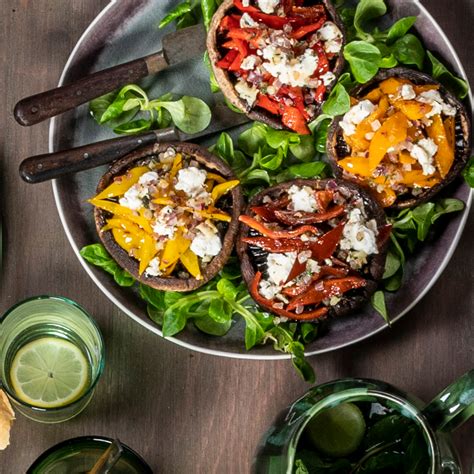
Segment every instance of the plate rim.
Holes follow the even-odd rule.
[[[94,274],[88,264],[82,257],[70,231],[60,197],[57,181],[55,178],[52,182],[53,196],[63,229],[75,255],[83,268],[95,284],[110,301],[130,318],[148,330],[177,345],[190,350],[210,355],[235,359],[250,360],[284,360],[292,358],[291,354],[258,354],[251,351],[244,353],[231,352],[198,346],[182,340],[178,337],[164,337],[158,326],[139,317],[117,300]],[[425,296],[429,292],[440,277],[449,263],[458,245],[466,225],[469,216],[473,198],[473,191],[471,190],[454,238],[451,242],[442,263],[432,276],[424,289],[408,306],[395,317],[391,319],[392,325],[415,307]],[[470,108],[472,113],[473,96],[468,77],[456,51],[442,28],[423,4],[418,0],[412,0],[429,19],[446,44],[462,77],[469,84],[469,97]],[[71,64],[74,60],[79,49],[95,26],[116,4],[116,0],[111,0],[98,14],[86,28],[76,43],[67,60],[61,73],[58,86],[62,85]],[[332,347],[305,352],[306,357],[331,352],[356,344],[373,336],[388,328],[389,324],[384,324],[378,328],[356,339]],[[50,121],[48,136],[48,147],[50,153],[54,152],[54,138],[56,130],[57,117],[53,117]]]

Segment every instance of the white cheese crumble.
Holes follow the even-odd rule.
[[[418,141],[413,147],[410,153],[411,156],[416,159],[421,166],[423,171],[423,175],[429,176],[435,173],[436,169],[433,165],[433,158],[437,151],[438,151],[438,147],[435,143],[431,138],[427,138]]]
[[[198,168],[190,166],[186,168],[179,170],[178,175],[178,179],[174,189],[178,190],[182,190],[188,195],[192,197],[196,196],[204,191],[204,184],[206,180],[207,176],[207,172]]]
[[[241,68],[243,70],[252,70],[258,65],[261,63],[261,59],[258,56],[254,55],[249,55],[242,61]]]
[[[281,285],[285,283],[292,269],[296,259],[297,253],[295,252],[291,252],[283,254],[273,253],[268,254],[267,259],[267,270],[269,277],[270,282],[276,285]]]
[[[356,133],[356,126],[372,113],[375,109],[375,105],[369,100],[364,100],[355,105],[344,115],[343,119],[340,123],[340,125],[347,137]]]
[[[148,266],[145,271],[145,273],[149,276],[153,277],[155,276],[159,276],[161,273],[160,268],[159,270],[160,261],[158,257],[155,257],[150,261]]]
[[[315,196],[313,191],[310,187],[306,186],[301,187],[294,185],[289,188],[288,193],[291,200],[291,207],[293,211],[313,212],[317,210],[317,204]]]
[[[138,183],[145,186],[158,181],[159,178],[157,173],[152,171],[148,172],[147,172],[140,176]]]
[[[204,264],[208,262],[215,256],[218,255],[222,248],[222,243],[217,228],[208,220],[196,226],[197,233],[191,244],[190,248],[193,253],[202,258]]]
[[[377,254],[378,250],[376,240],[376,231],[373,230],[373,224],[365,226],[363,217],[360,209],[355,208],[350,211],[348,221],[345,225],[343,231],[343,238],[340,243],[340,248],[343,250],[353,250],[363,252],[367,255],[373,254]]]
[[[321,76],[320,78],[325,86],[327,86],[331,84],[336,78],[335,74],[333,72],[329,71],[328,72]]]
[[[260,24],[253,19],[246,11],[242,16],[240,20],[240,27],[243,28],[259,28]]]
[[[154,233],[158,234],[159,236],[163,236],[169,238],[169,239],[173,238],[175,232],[177,221],[176,215],[174,215],[174,210],[172,206],[166,206],[161,209],[157,216],[156,220],[152,227]]]
[[[317,261],[313,260],[314,259],[309,259],[306,263],[306,271],[312,274],[320,273],[321,269]]]
[[[432,106],[432,110],[426,114],[426,118],[430,118],[432,116],[443,113],[447,116],[456,116],[456,108],[445,102],[442,98],[440,94],[437,90],[429,90],[421,93],[416,99],[417,101],[428,104]]]
[[[316,34],[317,38],[323,42],[326,53],[339,53],[342,47],[343,40],[343,36],[341,31],[335,23],[328,21],[318,30]]]
[[[275,9],[279,4],[281,0],[257,0],[257,4],[261,11],[267,14],[270,14],[274,13]]]
[[[399,89],[399,96],[404,100],[411,100],[415,98],[416,94],[414,89],[412,85],[408,84],[403,84]]]
[[[281,290],[281,286],[275,285],[266,280],[262,280],[259,285],[259,293],[265,298],[269,300],[271,300],[275,298],[277,294],[279,294]]]
[[[132,210],[138,210],[144,205],[140,196],[141,192],[141,187],[137,185],[133,185],[125,192],[123,197],[119,199],[119,204]]]
[[[244,80],[239,79],[235,85],[235,89],[241,98],[246,101],[249,107],[253,106],[257,98],[259,92],[257,88],[251,85]]]
[[[262,65],[265,70],[274,77],[278,79],[282,84],[286,84],[295,87],[301,87],[305,86],[312,76],[318,65],[318,58],[314,51],[310,48],[306,49],[302,55],[292,58],[285,54],[274,45],[270,45],[263,48],[262,53],[263,57],[266,61]]]
[[[371,123],[371,127],[374,132],[375,132],[381,128],[381,122],[377,119]]]

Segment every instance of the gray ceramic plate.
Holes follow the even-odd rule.
[[[60,85],[97,70],[152,53],[160,48],[161,37],[173,28],[158,30],[156,24],[175,3],[171,0],[120,0],[109,4],[92,23],[78,42],[65,67],[60,81]],[[84,246],[97,241],[91,207],[85,200],[92,196],[100,176],[104,172],[103,168],[80,173],[54,182],[53,186],[57,207],[67,236],[84,269],[108,298],[130,317],[157,334],[161,335],[160,328],[147,317],[145,305],[132,291],[118,287],[109,276],[99,269],[89,266],[79,257],[79,250]],[[471,202],[471,194],[466,186],[458,182],[449,188],[449,194],[463,200],[467,205],[464,212],[450,219],[433,242],[428,244],[410,261],[404,286],[400,291],[388,298],[388,306],[393,320],[397,320],[413,308],[437,280],[451,257],[465,224]],[[191,325],[176,337],[169,340],[191,349],[222,356],[255,359],[278,359],[289,357],[276,352],[269,346],[261,346],[247,353],[244,348],[242,323],[238,322],[225,337],[211,337],[200,332]],[[332,321],[328,333],[308,346],[307,354],[316,354],[340,348],[364,339],[384,329],[387,324],[368,306],[357,314]],[[149,79],[143,83],[153,97],[169,91],[176,93],[199,96],[210,103],[214,100],[209,90],[207,70],[200,57]],[[86,105],[52,120],[50,130],[50,152],[77,146],[112,137],[112,132],[95,124],[88,113]],[[429,49],[437,52],[461,76],[466,77],[456,54],[443,32],[420,3],[414,0],[389,0],[394,19],[410,15],[418,15],[417,29]]]

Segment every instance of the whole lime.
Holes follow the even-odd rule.
[[[306,427],[306,433],[314,446],[319,451],[323,454],[336,458],[348,456],[357,450],[364,436],[366,429],[366,424],[361,410],[355,405],[351,403],[344,403],[334,407],[326,409],[312,418]]]

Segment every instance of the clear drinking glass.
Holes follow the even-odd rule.
[[[102,335],[94,320],[76,303],[68,299],[60,297],[39,296],[22,301],[8,310],[0,321],[0,378],[3,389],[19,412],[33,420],[46,423],[55,423],[65,421],[79,414],[89,403],[104,366],[104,345]]]
[[[26,474],[84,474],[89,472],[101,456],[111,444],[112,440],[108,438],[95,436],[88,436],[67,440],[51,448],[42,454],[33,464],[28,470]],[[121,443],[124,450],[118,461],[113,467],[110,472],[116,474],[152,474],[152,470],[139,455],[127,446]]]

